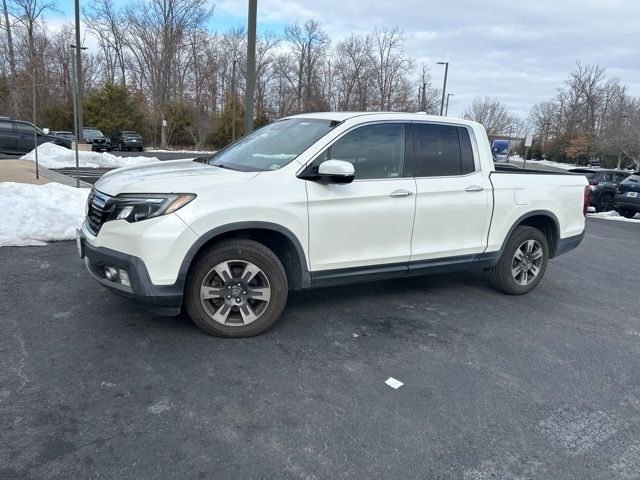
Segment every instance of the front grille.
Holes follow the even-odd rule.
[[[107,219],[112,208],[108,203],[112,197],[94,189],[93,188],[88,199],[88,211],[86,219],[87,226],[93,235],[97,235],[102,225]]]
[[[107,141],[104,139],[95,139],[94,138],[93,143],[98,144],[103,144]]]

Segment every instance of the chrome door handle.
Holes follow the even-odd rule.
[[[465,190],[467,192],[479,192],[484,190],[484,187],[476,185],[470,185],[472,186],[468,186]]]
[[[413,195],[413,192],[406,190],[395,190],[388,195],[391,197],[396,198],[403,197],[407,197]]]

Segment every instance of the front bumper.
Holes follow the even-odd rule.
[[[182,285],[178,282],[171,285],[153,285],[144,261],[137,257],[103,247],[96,247],[83,239],[83,249],[85,264],[90,274],[102,285],[114,293],[131,299],[143,305],[153,312],[164,315],[176,315],[180,313],[183,295]],[[110,267],[127,271],[130,286],[123,285],[117,281],[111,281],[106,278],[105,267]]]
[[[91,145],[91,149],[94,150],[112,150],[112,145],[109,143],[92,143]]]

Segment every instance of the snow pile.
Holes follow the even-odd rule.
[[[160,161],[154,157],[149,158],[145,157],[120,157],[107,153],[79,151],[79,166],[85,168],[117,168],[129,166],[134,166],[151,163]],[[66,148],[52,143],[44,143],[38,147],[38,160],[40,165],[46,168],[62,168],[75,167],[76,163],[75,156],[75,150]],[[35,161],[35,149],[22,157],[20,159]]]
[[[536,160],[528,159],[526,163],[529,165],[542,165],[567,170],[574,168],[578,168],[573,164],[557,162],[546,160]],[[509,157],[509,161],[512,162],[522,164],[524,163],[524,159],[518,155],[514,155]]]
[[[629,219],[621,216],[615,211],[607,211],[609,212],[593,213],[588,213],[587,217],[594,218],[621,221],[627,222],[640,223],[640,214],[636,214],[633,218]]]
[[[1,182],[0,187],[0,246],[46,245],[45,241],[67,240],[75,238],[75,229],[82,225],[85,215],[85,206],[90,189],[86,188],[75,188],[56,183],[36,185],[8,182]]]

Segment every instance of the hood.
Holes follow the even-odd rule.
[[[261,172],[242,172],[215,167],[190,160],[177,160],[175,161],[166,161],[117,169],[105,174],[95,185],[96,189],[111,196],[123,193],[170,193],[174,192],[187,193],[197,193],[198,188],[207,187],[217,184],[233,182],[253,178]]]

